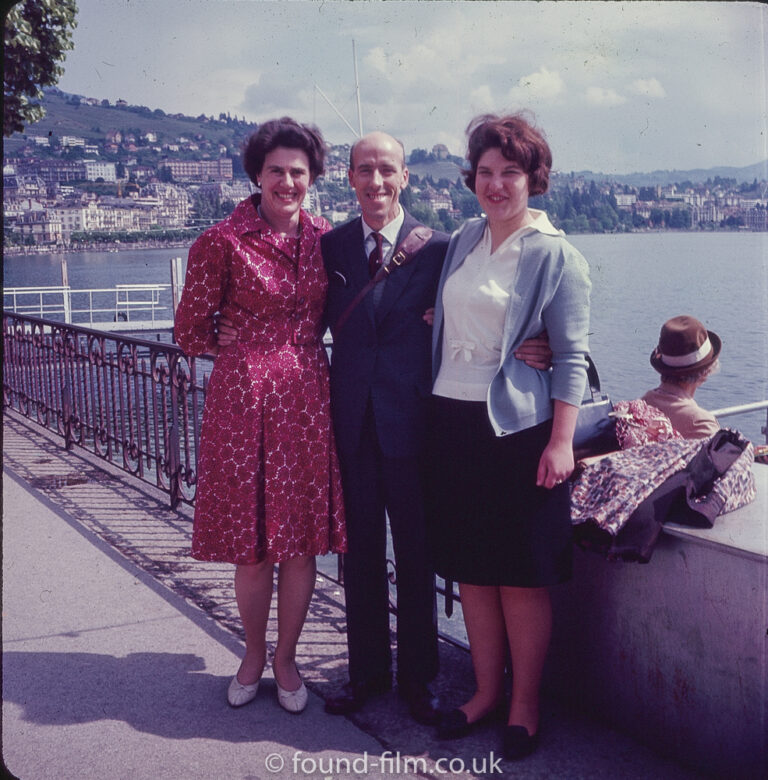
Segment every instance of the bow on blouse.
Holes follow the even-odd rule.
[[[461,353],[463,356],[465,362],[471,362],[472,358],[472,353],[477,346],[475,342],[458,340],[459,339],[451,339],[449,342],[449,346],[452,352],[451,356],[455,361]]]

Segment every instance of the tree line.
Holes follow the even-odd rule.
[[[553,224],[567,233],[594,233],[625,232],[646,228],[690,229],[692,225],[691,211],[684,207],[666,208],[652,207],[647,218],[631,210],[619,209],[613,190],[607,193],[601,191],[594,181],[587,188],[555,187],[546,194],[530,198],[529,204],[532,208],[545,210]],[[411,175],[411,182],[418,187],[428,185],[439,190],[447,189],[450,193],[453,209],[459,216],[443,209],[436,211],[407,188],[401,195],[401,201],[414,217],[431,227],[448,232],[455,230],[466,219],[480,215],[481,211],[476,197],[464,184],[460,177],[455,183],[442,179],[435,183],[430,177],[420,180],[418,176]]]

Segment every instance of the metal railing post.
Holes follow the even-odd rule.
[[[765,438],[765,443],[768,444],[768,401],[761,401],[751,403],[711,410],[711,412],[718,420],[725,417],[733,416],[758,411],[762,409],[766,409],[766,426],[761,428],[761,432]]]
[[[72,423],[74,415],[72,389],[69,373],[65,367],[63,380],[61,385],[62,397],[62,418],[64,430],[65,449],[70,451],[75,440],[72,434]]]
[[[180,471],[180,449],[179,444],[180,440],[177,423],[174,419],[170,424],[166,441],[166,448],[165,457],[168,464],[169,472],[169,485],[170,505],[172,509],[176,509],[181,500],[180,493],[179,479]],[[174,405],[172,402],[172,410]]]
[[[182,257],[175,257],[170,259],[171,275],[171,283],[172,303],[174,318],[180,300],[183,283],[182,272]]]
[[[61,261],[61,269],[63,293],[63,305],[65,322],[69,324],[72,322],[71,302],[71,296],[69,291],[68,268],[66,256],[62,256]]]
[[[169,379],[168,388],[170,395],[170,422],[166,444],[166,460],[169,471],[169,484],[171,508],[175,509],[181,500],[180,483],[181,466],[179,424],[179,387],[175,379],[177,360],[170,359],[169,364]]]

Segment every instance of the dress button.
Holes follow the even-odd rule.
[[[303,296],[301,296],[298,300],[298,304],[301,305],[302,305],[306,302],[306,298]]]

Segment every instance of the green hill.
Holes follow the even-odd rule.
[[[26,127],[24,133],[17,133],[4,141],[6,155],[12,155],[14,148],[18,148],[28,136],[71,135],[82,137],[89,142],[103,142],[107,132],[113,130],[140,135],[150,132],[156,133],[159,143],[176,141],[179,137],[183,137],[225,144],[231,151],[238,151],[241,140],[255,128],[254,124],[238,120],[226,120],[169,115],[160,109],[153,110],[142,106],[89,105],[73,96],[54,90],[45,91],[43,103],[46,109],[46,116],[39,121]]]
[[[47,112],[45,117],[38,122],[27,126],[24,132],[3,140],[5,157],[14,157],[29,136],[70,135],[82,137],[93,143],[103,142],[107,133],[112,130],[135,134],[137,138],[149,132],[155,133],[159,144],[175,142],[181,137],[199,142],[206,141],[216,146],[220,143],[226,146],[231,157],[238,158],[243,140],[256,128],[256,124],[235,118],[188,117],[142,106],[90,105],[84,102],[85,98],[65,93],[55,88],[45,91],[43,103]],[[650,186],[684,182],[700,183],[717,176],[735,179],[739,182],[768,181],[768,160],[753,165],[740,168],[715,168],[699,170],[656,171],[647,173],[609,174],[582,171],[571,173],[562,170],[552,178],[556,180],[575,177],[598,182],[607,181],[635,186]],[[455,160],[431,160],[409,164],[411,172],[421,178],[431,177],[435,184],[443,178],[453,183],[459,176],[460,169]],[[45,154],[44,148],[40,148],[40,154]],[[196,157],[209,155],[195,153]]]

